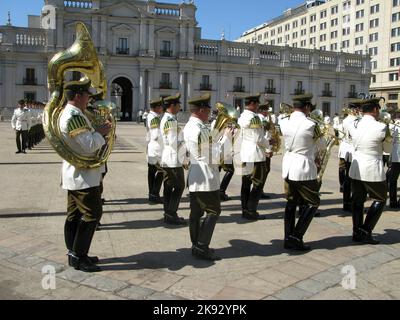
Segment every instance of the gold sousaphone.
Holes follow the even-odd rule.
[[[107,121],[111,123],[112,127],[111,132],[105,137],[107,144],[93,156],[84,156],[76,153],[65,143],[60,132],[59,120],[66,101],[63,90],[66,73],[74,71],[80,72],[90,79],[93,87],[105,98],[107,90],[107,85],[103,65],[98,57],[90,35],[86,27],[83,23],[79,22],[76,25],[76,39],[73,45],[69,48],[56,54],[49,63],[48,68],[48,86],[51,96],[50,100],[44,111],[43,124],[46,136],[54,149],[62,158],[76,167],[90,169],[99,167],[107,161],[111,153],[115,139],[116,122],[112,114],[112,105],[105,102],[95,104],[95,112],[88,110],[85,114],[89,119],[94,127],[101,126]]]

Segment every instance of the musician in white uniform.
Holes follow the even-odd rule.
[[[389,189],[390,204],[390,208],[395,209],[400,208],[400,204],[398,200],[397,190],[398,188],[398,181],[400,174],[400,124],[399,113],[396,113],[396,118],[394,123],[390,125],[391,133],[393,137],[393,149],[390,160],[391,165],[387,173],[387,178]]]
[[[352,203],[353,223],[353,241],[358,243],[371,244],[375,245],[380,243],[373,238],[372,233],[380,218],[386,205],[388,191],[383,161],[383,151],[391,153],[393,145],[393,143],[388,126],[378,121],[380,110],[379,99],[364,100],[361,105],[363,113],[363,117],[360,121],[356,121],[350,131],[353,141],[354,152],[352,164],[350,170],[350,176],[352,180],[353,199]],[[374,201],[367,214],[364,222],[364,205],[367,199],[368,194]]]
[[[358,115],[359,111],[360,101],[354,101],[348,104],[349,114],[343,121],[342,127],[344,136],[340,145],[339,150],[339,180],[343,194],[343,211],[351,212],[352,208],[351,207],[352,202],[351,197],[351,178],[349,177],[349,173],[353,157],[354,150],[352,137],[350,133],[350,129],[354,127],[354,122],[358,119]]]
[[[253,95],[245,98],[245,109],[238,121],[240,127],[239,138],[235,146],[240,146],[240,160],[243,165],[242,176],[241,201],[242,205],[242,218],[249,220],[256,220],[265,219],[265,217],[260,215],[257,211],[259,202],[261,198],[267,175],[266,160],[266,155],[265,151],[269,144],[268,140],[266,139],[262,122],[258,114],[260,102],[260,95]]]
[[[285,182],[285,190],[287,201],[285,212],[285,248],[290,250],[307,251],[312,249],[304,244],[303,238],[313,219],[320,204],[320,195],[319,197],[320,184],[317,179],[316,152],[316,147],[322,135],[319,125],[315,122],[307,118],[307,116],[313,106],[311,102],[313,96],[310,94],[303,95],[294,97],[293,102],[294,111],[290,116],[289,120],[281,123],[281,128],[285,143],[285,155],[283,161],[283,178]],[[296,226],[296,208],[301,205],[304,207]]]
[[[185,219],[178,217],[178,209],[185,187],[185,176],[183,166],[186,150],[184,144],[183,132],[179,126],[177,116],[181,108],[180,99],[181,95],[179,94],[164,98],[164,106],[166,110],[162,119],[160,126],[163,144],[161,167],[164,174],[164,219],[165,223],[175,225],[186,225]]]
[[[25,101],[21,99],[18,103],[18,108],[14,112],[11,122],[11,126],[16,133],[16,140],[17,150],[16,154],[25,153],[27,152],[25,150],[26,148],[28,136],[28,132],[31,126],[31,118],[30,113],[25,107]]]
[[[160,128],[162,113],[163,115],[163,99],[159,98],[150,102],[150,112],[146,119],[147,141],[148,142],[147,151],[148,173],[149,200],[149,204],[153,205],[158,204],[162,204],[164,203],[160,196],[160,192],[163,180],[163,173],[160,166],[162,153],[162,140]]]
[[[210,102],[210,93],[201,97],[194,98],[188,102],[190,108],[191,116],[184,130],[184,138],[186,146],[190,159],[190,166],[187,180],[190,194],[190,219],[189,226],[192,245],[192,255],[200,259],[212,261],[221,260],[210,247],[212,236],[218,219],[221,213],[220,188],[220,173],[218,168],[220,163],[220,147],[219,142],[222,134],[216,132],[212,133],[206,124],[208,122],[211,109]],[[205,212],[207,216],[200,222]]]
[[[98,257],[89,258],[88,254],[94,233],[102,215],[102,207],[100,186],[101,184],[103,167],[88,169],[77,168],[72,164],[64,160],[62,170],[62,185],[63,189],[68,190],[68,196],[67,217],[64,229],[65,240],[68,251],[69,265],[78,270],[86,272],[97,272],[101,270],[95,263],[98,262]],[[92,88],[90,80],[84,81],[76,81],[65,84],[64,91],[68,101],[67,105],[63,110],[59,121],[60,131],[64,142],[76,153],[83,156],[92,156],[107,143],[104,138],[110,131],[111,127],[110,123],[94,131],[89,119],[83,114],[89,101]]]

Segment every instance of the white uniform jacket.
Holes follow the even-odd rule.
[[[282,172],[283,179],[288,179],[292,181],[311,181],[317,179],[317,168],[315,162],[316,147],[319,136],[315,133],[319,132],[319,128],[317,124],[306,117],[304,113],[296,111],[295,110],[287,121],[281,121],[281,129],[285,142],[285,150],[286,152],[283,159]]]
[[[184,140],[183,132],[179,126],[176,118],[177,117],[167,112],[166,112],[162,118],[160,128],[162,137],[163,147],[162,152],[161,167],[170,168],[181,168],[185,160],[186,150]]]
[[[390,126],[390,127],[393,139],[393,150],[391,156],[391,162],[394,163],[400,163],[400,121],[396,121],[394,126],[392,123]]]
[[[344,136],[340,145],[339,150],[339,158],[342,159],[346,160],[346,162],[352,162],[354,150],[353,143],[353,139],[350,133],[350,129],[354,128],[354,124],[357,119],[357,117],[353,115],[348,115],[343,121],[342,127],[343,129]]]
[[[26,131],[30,129],[31,125],[31,116],[29,110],[24,108],[25,109],[17,108],[14,112],[11,122],[12,127],[14,130],[21,131]]]
[[[238,121],[240,128],[239,136],[240,146],[240,156],[242,163],[250,163],[263,162],[266,160],[266,156],[265,151],[269,144],[269,143],[265,137],[265,134],[263,126],[262,121],[258,115],[251,111],[245,110],[242,114]]]
[[[190,192],[207,192],[218,191],[220,188],[220,174],[219,170],[220,158],[220,146],[218,142],[221,137],[217,134],[213,139],[210,129],[199,119],[195,117],[191,117],[184,129],[184,138],[187,150],[190,157],[190,166],[188,176],[188,186]]]
[[[67,105],[62,112],[59,122],[60,129],[63,140],[72,150],[78,154],[85,156],[93,156],[106,142],[102,135],[94,130],[88,118],[84,115],[80,109],[74,106],[67,104]],[[82,169],[74,167],[73,165],[64,160],[62,170],[62,185],[63,189],[73,191],[86,189],[99,186],[102,178],[102,172],[104,172],[104,166],[94,169]]]
[[[151,110],[147,118],[147,122],[146,126],[147,130],[147,140],[148,144],[147,151],[147,162],[152,165],[160,164],[162,155],[162,140],[160,128],[161,120],[161,116]]]
[[[385,151],[391,154],[392,146],[392,140],[390,136],[388,127],[384,124],[376,121],[374,117],[366,115],[359,121],[355,122],[353,128],[351,128],[350,133],[353,138],[353,144],[354,150],[353,161],[350,170],[350,177],[355,180],[367,182],[381,182],[386,181],[386,175],[383,162],[383,152]]]

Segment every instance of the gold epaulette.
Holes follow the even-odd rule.
[[[170,130],[174,129],[178,126],[176,126],[176,121],[174,119],[170,118],[165,122],[163,130],[164,132],[164,134],[168,134]]]
[[[79,115],[73,115],[69,120],[67,127],[68,133],[70,137],[75,137],[81,134],[92,130],[88,124],[87,124],[86,120],[83,116]]]
[[[159,117],[155,117],[155,118],[151,120],[150,125],[150,129],[156,129],[160,127],[160,125],[161,121]]]
[[[258,129],[262,128],[262,123],[259,117],[255,117],[251,119],[249,128],[252,129]]]

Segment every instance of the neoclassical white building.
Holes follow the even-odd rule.
[[[14,27],[10,24],[0,27],[0,107],[12,108],[20,98],[44,101],[48,100],[47,81],[47,64],[55,53],[69,47],[75,39],[75,23],[80,20],[87,25],[100,58],[104,62],[109,88],[109,98],[120,103],[124,120],[134,119],[138,110],[147,108],[151,99],[181,92],[183,105],[186,110],[188,99],[206,92],[211,92],[213,102],[224,101],[236,105],[243,105],[243,97],[251,93],[261,92],[271,101],[277,113],[281,102],[291,103],[292,96],[306,91],[314,94],[314,101],[321,109],[332,114],[340,111],[349,98],[368,92],[371,75],[370,55],[359,55],[277,46],[231,42],[223,40],[207,40],[201,38],[201,30],[196,20],[196,6],[192,3],[172,4],[135,0],[116,1],[106,0],[78,1],[46,0],[40,16],[29,16],[29,28]]]

